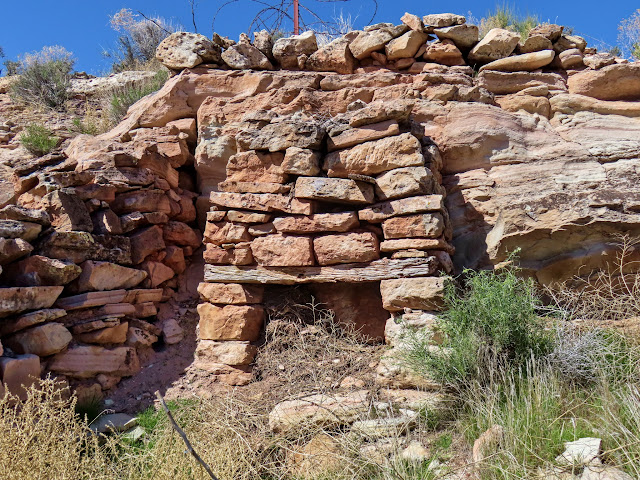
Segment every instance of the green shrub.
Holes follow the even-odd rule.
[[[513,6],[503,3],[501,6],[497,5],[494,11],[489,13],[487,17],[482,18],[480,24],[480,30],[482,37],[490,30],[494,28],[498,28],[510,30],[519,34],[524,41],[528,36],[530,31],[539,24],[538,16],[528,14],[525,16],[521,15]]]
[[[142,98],[160,89],[168,78],[168,71],[162,70],[157,72],[155,76],[149,80],[134,85],[121,88],[111,93],[110,102],[110,119],[113,124],[118,124],[126,114],[129,107]]]
[[[20,76],[18,80],[12,84],[11,91],[12,96],[19,101],[56,109],[63,107],[69,96],[72,69],[75,62],[70,52],[59,46],[44,47],[40,52],[24,55],[20,60],[17,72]]]
[[[552,348],[551,335],[546,331],[537,313],[541,303],[535,292],[533,281],[519,277],[515,268],[509,267],[496,272],[488,271],[464,271],[464,286],[459,293],[453,284],[448,285],[445,297],[446,310],[439,317],[438,327],[443,335],[443,343],[438,348],[430,344],[430,339],[423,334],[415,333],[407,339],[404,357],[413,370],[433,376],[451,386],[459,386],[469,380],[482,377],[493,366],[518,370],[531,358],[546,355]]]
[[[52,131],[41,125],[37,124],[31,124],[26,127],[25,132],[21,135],[20,140],[23,146],[31,153],[39,156],[44,155],[52,151],[58,144],[59,138],[54,135]]]

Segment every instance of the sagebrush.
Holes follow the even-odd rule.
[[[125,116],[129,107],[144,97],[159,90],[168,78],[168,70],[160,70],[150,79],[146,79],[133,85],[129,85],[122,87],[110,92],[108,100],[109,116],[111,124],[115,125]]]
[[[60,139],[52,133],[53,132],[44,126],[39,124],[29,124],[20,137],[21,144],[31,153],[38,156],[41,156],[51,152],[58,144]]]

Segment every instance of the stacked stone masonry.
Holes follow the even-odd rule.
[[[232,40],[181,32],[170,36],[158,47],[157,58],[175,73],[160,91],[137,102],[116,129],[97,137],[78,135],[64,150],[27,162],[15,161],[10,192],[3,185],[0,215],[0,296],[0,385],[20,394],[27,379],[49,371],[73,383],[106,390],[139,368],[138,358],[157,341],[180,342],[180,318],[161,314],[165,304],[189,297],[185,274],[202,252],[206,266],[199,288],[197,365],[227,384],[247,384],[265,323],[264,296],[269,285],[310,285],[323,301],[342,300],[353,327],[394,346],[397,318],[427,329],[441,305],[446,273],[499,264],[519,245],[524,269],[544,285],[599,269],[616,254],[610,242],[620,233],[640,235],[640,65],[600,52],[556,25],[539,25],[525,41],[512,32],[494,28],[481,39],[477,27],[454,14],[404,15],[401,24],[375,24],[319,47],[313,32],[274,41],[264,32]],[[418,381],[383,361],[378,374],[381,384],[403,388]]]

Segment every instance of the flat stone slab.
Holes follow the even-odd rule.
[[[29,310],[48,309],[53,305],[63,290],[64,286],[46,286],[42,287],[22,287],[0,288],[0,318],[5,317]]]
[[[102,415],[92,422],[89,427],[96,433],[125,432],[137,426],[138,422],[137,418],[131,416],[123,413],[117,413],[111,414]]]

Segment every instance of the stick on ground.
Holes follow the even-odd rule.
[[[202,459],[193,448],[188,438],[184,432],[179,426],[173,417],[168,407],[159,391],[156,391],[155,394],[161,404],[169,419],[171,423],[173,428],[182,438],[188,450],[191,454],[201,465],[209,475],[212,480],[219,480],[214,474],[210,468]]]

